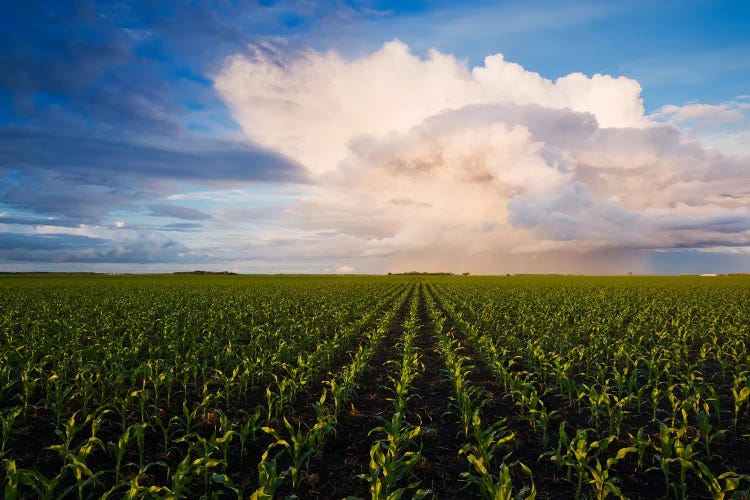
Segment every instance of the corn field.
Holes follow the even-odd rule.
[[[0,477],[5,498],[157,498],[371,498],[380,500],[406,498],[663,498],[750,498],[750,279],[745,277],[379,276],[37,276],[0,276]]]

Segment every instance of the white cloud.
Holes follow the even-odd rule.
[[[678,125],[692,123],[696,124],[709,125],[724,123],[733,123],[745,121],[746,119],[745,111],[750,108],[749,103],[731,102],[725,102],[716,105],[700,103],[689,103],[681,106],[671,105],[663,106],[649,117],[655,120],[666,121]]]
[[[654,120],[670,124],[678,128],[685,133],[697,138],[706,146],[715,148],[726,154],[743,155],[750,155],[750,102],[746,102],[747,96],[737,96],[735,100],[725,102],[717,104],[689,103],[681,106],[673,105],[664,106],[649,116]]]
[[[336,269],[336,273],[339,274],[350,274],[354,272],[354,267],[347,265],[342,265]]]
[[[749,158],[724,156],[669,124],[661,124],[644,115],[638,82],[599,74],[590,78],[577,73],[551,81],[497,55],[486,58],[484,66],[471,69],[452,56],[433,51],[425,60],[413,55],[403,43],[393,41],[367,57],[347,61],[335,53],[306,52],[295,56],[254,48],[249,56],[230,57],[215,84],[250,140],[297,160],[315,175],[313,185],[282,214],[285,227],[262,232],[257,240],[295,254],[316,253],[361,259],[381,259],[406,269],[426,266],[481,271],[500,259],[516,263],[519,255],[557,252],[553,259],[563,260],[562,254],[584,266],[595,261],[592,255],[633,266],[622,252],[667,248],[750,247],[750,208],[745,201],[750,189]],[[694,104],[686,108],[662,108],[659,119],[731,119],[742,106],[719,108]]]
[[[635,80],[599,75],[589,78],[579,73],[568,75],[553,82],[504,59],[501,53],[487,57],[482,67],[468,68],[464,62],[434,50],[423,60],[411,53],[405,44],[393,40],[369,56],[349,61],[332,52],[322,53],[310,50],[293,58],[265,47],[252,47],[250,55],[239,55],[228,59],[224,68],[215,78],[215,87],[229,105],[234,117],[249,137],[258,144],[294,158],[316,174],[334,170],[345,157],[350,142],[362,136],[383,136],[392,132],[405,132],[438,112],[474,104],[509,102],[520,104],[537,104],[557,109],[568,108],[593,114],[602,126],[641,126],[645,125],[639,85]]]

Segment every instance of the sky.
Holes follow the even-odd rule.
[[[0,271],[167,272],[198,269],[247,273],[375,273],[417,271],[497,273],[668,274],[750,272],[750,2],[740,0],[592,1],[254,1],[9,1],[0,6]]]

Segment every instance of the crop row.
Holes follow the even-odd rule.
[[[6,497],[34,494],[42,498],[108,496],[180,497],[225,492],[240,495],[254,491],[261,498],[270,476],[277,474],[279,483],[297,476],[294,466],[286,467],[287,456],[299,460],[295,451],[277,459],[285,464],[283,470],[273,471],[277,451],[303,433],[305,442],[313,443],[335,427],[335,416],[350,393],[388,324],[393,321],[409,290],[405,284],[351,283],[338,289],[318,283],[282,287],[272,281],[247,287],[229,286],[217,289],[178,287],[179,294],[158,282],[148,287],[115,287],[103,284],[97,292],[75,287],[21,287],[4,296],[0,369],[4,374],[0,414]],[[288,420],[298,418],[294,409],[317,391],[317,419],[291,426]],[[49,307],[58,301],[60,306],[55,312]],[[35,297],[40,307],[30,305]],[[276,316],[269,310],[275,304]]]
[[[621,484],[626,475],[631,483],[653,483],[655,473],[662,476],[662,496],[684,498],[697,488],[719,498],[748,487],[748,463],[732,452],[739,447],[745,448],[748,431],[748,350],[747,309],[725,305],[723,296],[711,295],[712,289],[701,289],[698,296],[667,288],[658,292],[673,295],[673,301],[656,301],[653,294],[635,295],[632,289],[597,290],[548,288],[547,295],[535,287],[478,286],[462,290],[440,283],[434,289],[454,329],[471,342],[481,359],[505,389],[504,399],[514,405],[516,422],[540,452],[538,461],[551,460],[575,486],[575,496],[583,496],[585,485],[593,497],[622,496]],[[721,293],[734,292],[747,306],[747,289],[723,289]],[[641,302],[648,314],[633,309]]]
[[[314,476],[337,477],[350,472],[345,485],[321,491],[364,494],[377,499],[442,496],[435,483],[482,498],[739,498],[750,495],[750,286],[741,278],[419,277],[180,277],[0,278],[0,460],[5,498],[183,498],[223,496],[260,499],[315,495]],[[356,422],[358,438],[334,475],[324,474],[336,445]]]

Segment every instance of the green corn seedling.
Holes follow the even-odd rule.
[[[696,461],[696,473],[707,488],[712,496],[714,500],[724,500],[730,492],[737,491],[743,481],[750,482],[750,475],[744,474],[740,474],[730,471],[723,473],[716,477],[702,461]],[[744,495],[748,493],[746,489]]]

